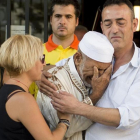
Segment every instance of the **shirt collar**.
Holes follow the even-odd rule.
[[[138,56],[139,58],[138,53],[138,46],[137,48],[135,42],[134,45],[134,53],[132,59],[130,60],[131,61],[126,64],[121,66],[120,66],[118,70],[111,76],[111,79],[113,79],[121,74],[125,71],[126,71],[126,70],[130,65],[134,67],[138,67],[139,63],[139,62],[138,58],[139,60]],[[114,59],[113,61],[113,65],[115,63]]]
[[[138,56],[139,58],[138,52],[138,48],[134,42],[133,41],[134,47],[134,53],[132,58],[129,63],[131,63],[133,67],[138,67],[139,63],[138,62]],[[114,67],[115,61],[114,57],[112,63],[113,65]]]
[[[53,34],[51,34],[48,39],[48,42],[45,43],[45,46],[48,52],[50,52],[56,49],[59,45],[55,44],[52,40],[52,38]],[[79,41],[76,35],[74,35],[74,40],[70,46],[72,48],[77,50],[78,49]]]
[[[139,63],[138,62],[138,48],[134,42],[133,41],[134,46],[134,50],[135,48],[133,56],[130,62],[131,63],[133,67],[138,67]]]

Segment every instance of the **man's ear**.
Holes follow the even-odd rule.
[[[76,52],[74,55],[74,60],[75,66],[79,66],[82,60],[82,54],[80,52]]]
[[[78,26],[79,22],[79,18],[76,18],[76,26]]]
[[[104,34],[103,26],[103,22],[101,20],[100,25],[101,29],[103,34]]]
[[[138,19],[136,18],[134,19],[133,20],[133,32],[135,32],[137,28],[138,24]]]

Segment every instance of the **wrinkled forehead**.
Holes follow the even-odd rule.
[[[111,64],[111,62],[107,63],[100,62],[95,60],[88,57],[87,57],[85,61],[85,65],[86,63],[89,69],[90,68],[92,67],[92,69],[95,65],[98,69],[103,69],[101,70],[105,69],[104,70],[108,68]]]
[[[132,13],[130,9],[127,5],[123,4],[121,5],[111,5],[104,8],[102,12],[102,21],[110,19],[118,19],[120,18],[129,19],[127,18],[131,19],[132,15]]]

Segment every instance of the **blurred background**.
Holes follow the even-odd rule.
[[[38,37],[43,41],[41,42],[46,42],[48,39],[48,37],[52,32],[49,20],[50,18],[49,8],[50,0],[0,0],[0,45],[9,37],[12,35],[17,34],[31,34]],[[79,21],[79,24],[85,26],[89,30],[93,30],[101,32],[100,26],[100,22],[101,18],[100,17],[100,13],[102,9],[103,4],[105,0],[96,0],[96,2],[92,0],[78,0],[80,4],[81,8],[81,13]],[[139,47],[140,45],[140,31],[136,31],[134,35],[134,40]],[[130,0],[134,6],[136,4],[140,6],[140,1],[138,0]],[[140,13],[140,10],[135,13]]]

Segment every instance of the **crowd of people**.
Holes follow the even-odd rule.
[[[77,0],[52,0],[51,7],[51,12],[50,21],[53,33],[49,37],[47,42],[43,44],[40,39],[31,35],[16,35],[9,38],[1,45],[0,50],[1,81],[0,98],[0,139],[4,140],[23,139],[30,140],[34,139],[41,140],[140,140],[140,75],[140,50],[136,45],[133,39],[138,23],[138,19],[135,16],[132,3],[128,0],[106,0],[103,6],[101,17],[101,24],[102,33],[94,31],[90,31],[85,27],[79,25],[80,7]],[[81,34],[76,32],[81,31]]]

